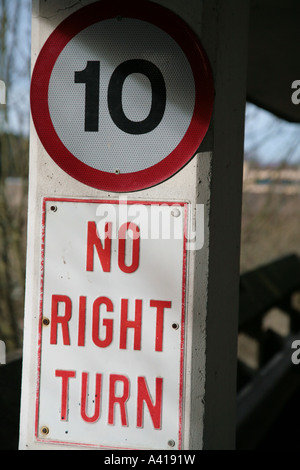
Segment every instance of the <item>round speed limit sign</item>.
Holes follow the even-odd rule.
[[[197,37],[179,17],[161,6],[142,0],[121,1],[102,0],[83,7],[63,21],[53,32],[45,43],[36,61],[31,81],[31,112],[38,135],[44,147],[52,159],[67,173],[79,181],[97,189],[120,192],[126,192],[144,189],[164,181],[181,169],[197,151],[207,131],[211,118],[214,92],[211,72],[207,57]]]

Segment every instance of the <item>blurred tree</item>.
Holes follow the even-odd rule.
[[[242,212],[241,251],[241,271],[244,272],[292,252],[300,255],[300,227],[298,214],[300,201],[300,125],[296,123],[289,123],[249,103],[246,112],[245,137],[245,159],[246,165],[245,178],[249,178],[252,169],[252,175],[256,173],[258,180],[260,175],[268,174],[268,178],[261,176],[262,182],[265,178],[265,184],[255,184],[254,180],[251,188],[245,179]],[[298,179],[286,183],[283,170],[290,170]]]
[[[0,0],[0,78],[6,84],[6,105],[0,105],[0,339],[5,341],[8,352],[21,347],[22,339],[23,300],[24,296],[27,200],[28,163],[29,93],[30,67],[30,34],[31,0]]]

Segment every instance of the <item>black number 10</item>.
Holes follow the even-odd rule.
[[[121,63],[114,71],[110,79],[108,87],[107,99],[108,109],[111,117],[116,126],[123,131],[130,134],[144,134],[153,130],[158,126],[162,119],[165,111],[166,103],[166,85],[162,74],[158,67],[150,61],[139,59],[133,59]],[[123,85],[126,78],[132,73],[140,73],[144,75],[149,79],[152,90],[152,99],[150,112],[146,118],[141,121],[132,121],[125,115],[122,104],[122,99]],[[100,74],[100,61],[88,61],[85,69],[81,71],[76,71],[74,78],[75,83],[85,84],[85,132],[99,132],[99,116]]]

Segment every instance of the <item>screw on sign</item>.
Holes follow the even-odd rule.
[[[211,118],[214,92],[211,71],[207,57],[197,37],[179,17],[167,9],[151,2],[134,0],[127,2],[102,0],[82,8],[63,21],[53,32],[44,45],[37,59],[33,72],[31,88],[31,105],[32,115],[39,138],[51,158],[68,174],[81,182],[98,189],[121,192],[133,191],[146,188],[162,182],[180,170],[196,153],[207,131]]]

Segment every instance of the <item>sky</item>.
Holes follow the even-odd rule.
[[[4,0],[0,5],[0,19],[2,27],[2,21],[5,16],[2,10],[4,4],[7,17],[7,30],[3,26],[0,32],[0,47],[6,51],[0,57],[0,80],[2,80],[7,84],[6,105],[5,110],[8,115],[9,121],[9,128],[16,132],[20,132],[27,134],[29,130],[29,106],[30,66],[31,26],[31,0]],[[3,107],[0,115],[0,127],[6,129]],[[9,79],[11,82],[8,87]],[[5,35],[5,41],[2,40]]]
[[[246,106],[245,123],[245,144],[244,142],[245,157],[249,159],[253,158],[264,165],[277,165],[285,162],[291,164],[300,164],[300,124],[288,122],[275,116],[271,113],[248,102]]]
[[[300,125],[287,122],[256,106],[248,102],[246,106],[245,123],[245,157],[248,159],[254,159],[265,165],[275,165],[284,161],[291,163],[300,164]],[[29,102],[30,92],[30,82],[29,69],[25,61],[30,57],[31,37],[30,38],[31,19],[31,12],[27,1],[23,0],[9,0],[10,11],[13,12],[17,4],[20,23],[20,31],[14,57],[16,72],[7,102],[7,108],[10,114],[10,128],[15,132],[20,132],[26,135],[29,133],[29,126],[30,106]],[[0,79],[2,79],[1,74],[0,69]]]

